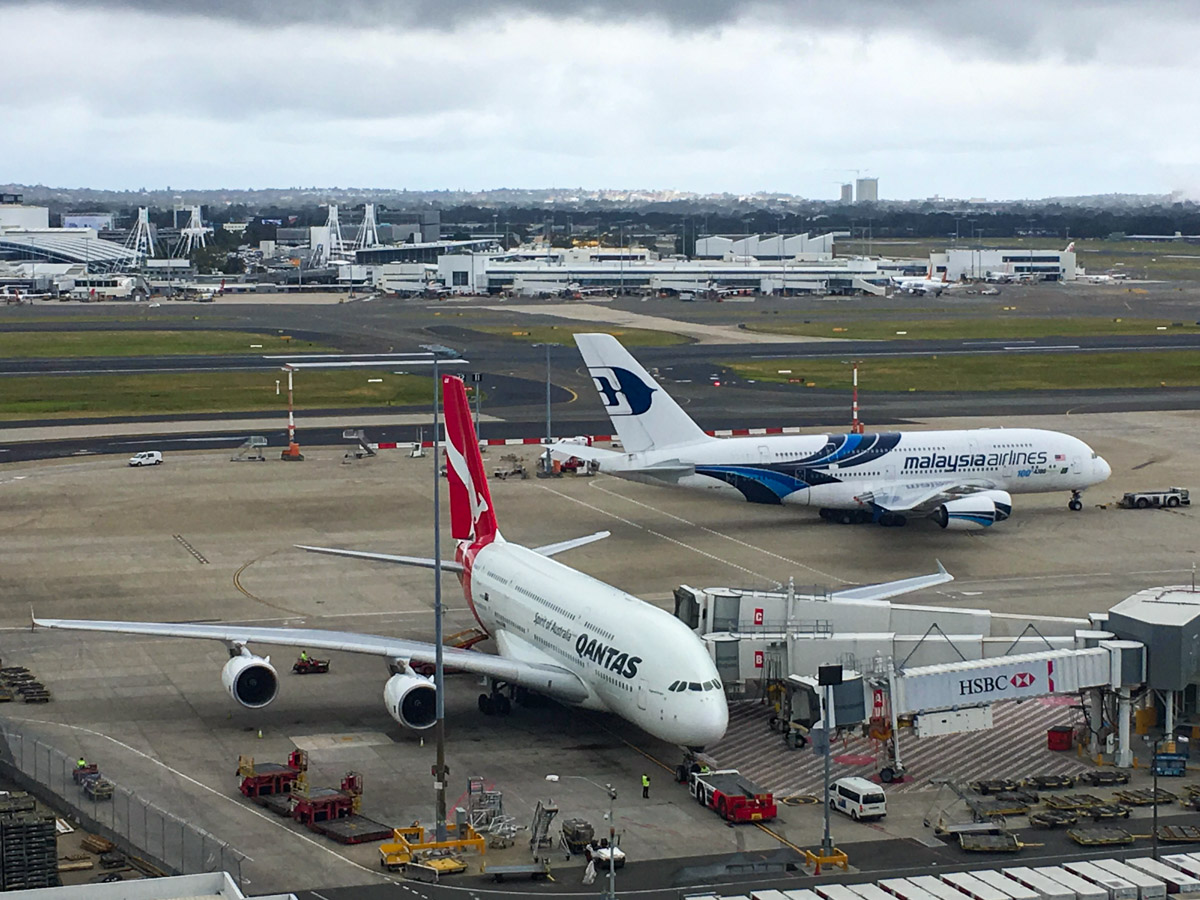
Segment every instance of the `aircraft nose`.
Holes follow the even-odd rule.
[[[1112,472],[1111,467],[1103,457],[1097,456],[1094,462],[1094,473],[1099,481],[1103,481],[1109,478]]]
[[[723,738],[728,726],[728,704],[724,697],[719,693],[714,697],[707,697],[697,712],[695,724],[695,734],[697,741],[694,746],[704,747],[713,745]]]

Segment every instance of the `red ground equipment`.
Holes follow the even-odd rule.
[[[329,660],[324,660],[312,658],[299,658],[294,664],[291,671],[296,674],[322,674],[329,672]]]
[[[723,818],[730,822],[754,822],[774,819],[778,812],[772,793],[759,787],[734,769],[703,772],[692,772],[689,777],[689,791],[702,804],[714,810]]]

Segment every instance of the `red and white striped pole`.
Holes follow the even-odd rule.
[[[281,460],[298,461],[304,460],[295,438],[294,404],[293,399],[293,376],[294,370],[289,366],[285,366],[288,380],[288,448],[281,453]]]
[[[853,368],[853,384],[852,407],[852,425],[851,432],[855,434],[863,434],[863,426],[859,419],[858,388],[858,365],[857,361],[852,364]]]

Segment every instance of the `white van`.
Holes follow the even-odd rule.
[[[128,465],[132,467],[137,467],[149,465],[157,465],[163,463],[163,454],[159,451],[143,451],[136,454],[129,459]]]
[[[883,790],[879,785],[864,778],[855,776],[840,778],[831,785],[829,803],[831,808],[843,812],[855,820],[867,818],[883,818],[886,814],[886,798]]]

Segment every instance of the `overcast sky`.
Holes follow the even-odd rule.
[[[0,181],[109,188],[348,186],[413,189],[522,187],[665,188],[705,192],[775,191],[831,199],[856,168],[879,177],[881,198],[954,197],[1014,198],[1117,192],[1200,191],[1200,18],[1191,2],[1055,2],[1051,0],[841,0],[666,0],[506,0],[191,0],[76,0],[50,4],[0,0],[5,49],[0,91]]]

